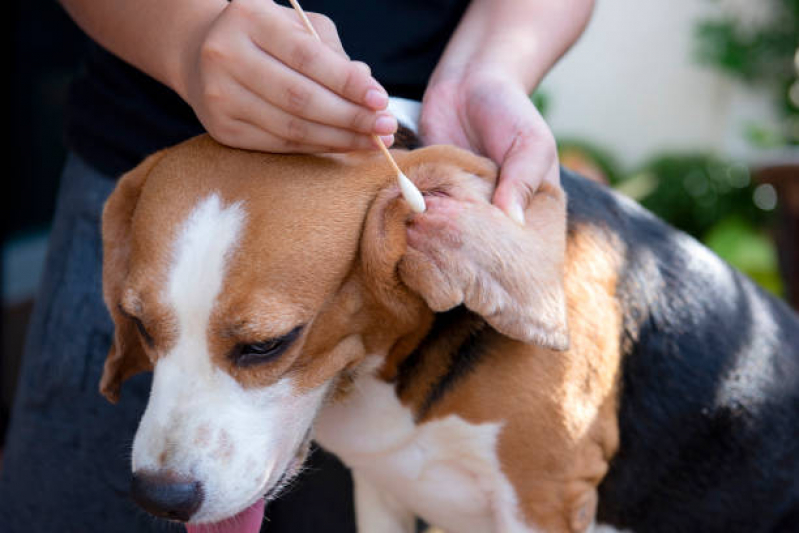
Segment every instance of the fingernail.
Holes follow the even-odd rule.
[[[387,135],[392,134],[396,131],[398,126],[396,118],[390,114],[381,114],[376,118],[373,128],[374,132],[380,135]]]
[[[389,135],[385,136],[380,136],[380,138],[383,143],[386,147],[390,147],[394,142],[394,135]]]
[[[512,204],[509,209],[508,214],[509,218],[521,226],[525,226],[525,219],[524,212],[522,208],[519,204]]]
[[[381,110],[386,108],[388,104],[388,95],[384,90],[374,88],[368,90],[364,99],[364,103],[369,107],[375,110]]]

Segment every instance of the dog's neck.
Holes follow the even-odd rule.
[[[404,405],[413,406],[414,416],[417,421],[424,420],[438,400],[460,379],[467,375],[478,363],[483,355],[486,341],[497,334],[483,319],[463,306],[459,306],[447,312],[436,314],[433,322],[426,335],[416,347],[405,357],[397,361],[393,368],[385,368],[384,372],[392,375],[397,395]]]

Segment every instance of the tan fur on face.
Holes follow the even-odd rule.
[[[162,297],[177,230],[192,209],[204,198],[216,193],[225,206],[240,202],[247,216],[242,238],[228,262],[228,269],[221,295],[214,307],[208,338],[216,363],[246,386],[264,385],[286,371],[300,351],[295,349],[274,364],[244,371],[232,367],[226,355],[237,342],[258,342],[282,334],[303,323],[310,330],[316,315],[336,292],[354,264],[365,212],[378,190],[391,180],[390,169],[362,164],[364,156],[301,157],[272,155],[229,149],[203,135],[153,157],[122,179],[106,206],[104,282],[107,305],[114,319],[118,338],[126,339],[122,350],[112,349],[101,389],[112,398],[123,380],[137,371],[146,370],[174,341],[174,320]],[[143,324],[153,324],[154,347],[149,352],[149,360],[139,354],[138,335],[130,319],[117,311],[122,301],[134,302]]]

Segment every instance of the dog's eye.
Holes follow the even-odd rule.
[[[122,314],[133,322],[138,332],[147,345],[152,347],[154,345],[154,341],[153,337],[149,334],[141,320],[127,311],[120,305],[117,307],[121,314]]]
[[[140,335],[147,345],[153,346],[154,342],[153,338],[147,331],[145,327],[140,319],[135,317],[131,317]]]
[[[302,329],[302,326],[298,326],[283,336],[251,344],[239,344],[234,347],[231,353],[231,358],[236,365],[240,367],[246,367],[274,360],[287,350],[290,346],[298,337]]]

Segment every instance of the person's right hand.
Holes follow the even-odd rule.
[[[308,12],[308,17],[321,38],[321,42],[308,32],[295,11],[266,0],[233,0],[221,13],[184,51],[183,76],[177,91],[190,105],[209,134],[220,143],[239,148],[273,152],[334,152],[376,148],[371,135],[378,134],[388,146],[397,127],[396,119],[386,110],[388,94],[371,75],[369,67],[363,63],[350,60],[344,51],[333,22],[325,16]]]

